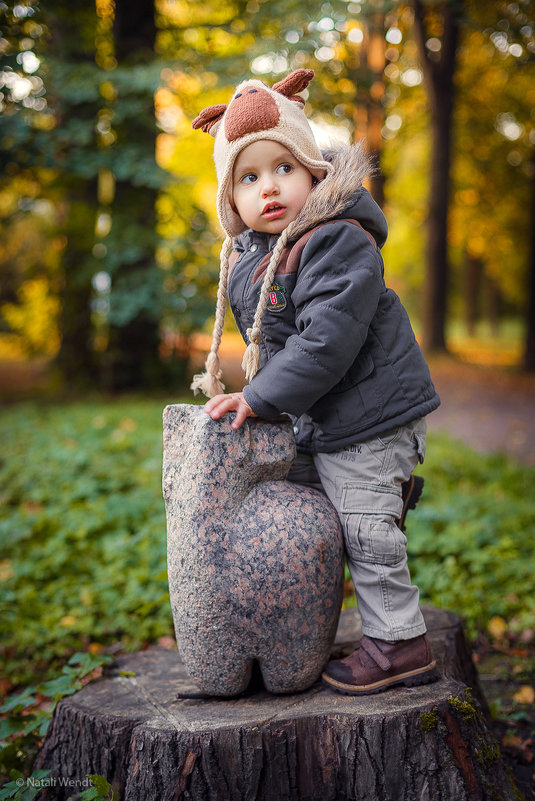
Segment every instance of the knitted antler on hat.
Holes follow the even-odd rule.
[[[313,70],[298,69],[270,88],[257,79],[248,80],[239,85],[229,104],[212,106],[203,110],[191,125],[215,136],[214,158],[218,180],[217,209],[220,222],[227,235],[222,248],[216,312],[211,349],[205,364],[206,372],[195,376],[191,387],[196,394],[200,390],[210,397],[223,391],[218,352],[223,327],[229,266],[228,261],[232,248],[232,238],[247,228],[232,205],[232,177],[235,160],[243,149],[254,142],[265,139],[281,142],[317,179],[322,180],[332,167],[322,156],[303,110],[304,100],[293,93],[305,90],[314,76]],[[273,252],[264,277],[252,328],[247,330],[249,342],[243,358],[242,366],[249,382],[259,369],[261,328],[269,290],[275,275],[281,253],[291,237],[292,222],[281,234]]]

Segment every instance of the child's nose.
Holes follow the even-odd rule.
[[[267,197],[274,194],[278,194],[278,187],[276,183],[270,176],[269,178],[264,179],[262,186],[262,196]]]

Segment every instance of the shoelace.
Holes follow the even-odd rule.
[[[388,658],[384,655],[373,641],[367,637],[363,637],[360,646],[382,670],[387,671],[391,669],[392,665]]]

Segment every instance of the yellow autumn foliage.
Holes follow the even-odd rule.
[[[13,332],[11,336],[7,335],[12,344],[18,344],[21,351],[27,355],[53,356],[57,353],[60,344],[59,321],[60,303],[58,297],[51,293],[49,280],[42,276],[24,282],[18,292],[18,303],[4,303],[0,308],[0,313]]]
[[[533,704],[535,701],[535,690],[532,686],[528,685],[522,685],[519,689],[513,696],[513,700],[518,703],[523,704]]]
[[[489,620],[487,627],[489,633],[494,639],[498,640],[502,638],[507,631],[508,626],[506,621],[502,617],[494,616]]]

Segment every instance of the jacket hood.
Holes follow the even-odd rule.
[[[357,220],[374,238],[380,248],[385,244],[388,231],[386,219],[382,211],[371,195],[362,185],[363,181],[374,172],[374,168],[361,143],[352,146],[338,145],[322,152],[324,160],[333,165],[333,170],[313,189],[298,216],[292,224],[291,239],[295,240],[304,233],[320,223],[330,220],[351,218]]]

